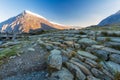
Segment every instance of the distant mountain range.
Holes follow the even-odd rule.
[[[120,26],[120,9],[119,11],[112,15],[104,19],[98,24],[99,26],[110,25],[119,24]]]
[[[71,28],[69,26],[65,26],[60,24],[48,21],[47,19],[39,15],[26,10],[24,11],[20,14],[5,21],[1,23],[0,24],[0,31],[4,33],[6,32],[11,33],[11,32],[18,33],[23,33],[21,32],[29,33],[31,29],[32,30],[39,30],[37,29],[41,30],[45,30],[58,29],[66,29]]]

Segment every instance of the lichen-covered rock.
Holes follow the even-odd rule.
[[[60,70],[62,66],[62,60],[61,51],[54,49],[56,50],[53,50],[49,53],[51,53],[48,58],[48,64],[50,68],[54,68],[58,70]]]

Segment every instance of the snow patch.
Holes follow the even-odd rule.
[[[57,25],[59,25],[64,26],[64,25],[57,23],[50,21],[50,23]]]
[[[43,19],[48,20],[46,18],[42,16],[32,12],[28,10],[24,10],[24,13],[27,13],[35,16]]]

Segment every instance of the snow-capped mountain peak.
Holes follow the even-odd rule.
[[[66,29],[71,28],[69,26],[65,26],[57,23],[52,22],[48,20],[42,16],[39,15],[27,10],[24,10],[22,13],[14,17],[10,18],[7,20],[1,23],[0,24],[0,32],[10,32],[8,33],[13,32],[17,32],[18,33],[27,32],[28,33],[32,30],[39,30],[37,29],[41,30],[45,30],[58,29]]]
[[[24,12],[22,13],[26,14],[30,14],[43,19],[48,20],[46,18],[38,14],[32,12],[28,10],[24,10]]]

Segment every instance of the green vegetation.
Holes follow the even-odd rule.
[[[120,37],[120,35],[115,33],[113,33],[111,34],[105,31],[101,33],[102,35],[112,37],[112,36],[116,37]]]
[[[0,51],[0,60],[1,60],[5,58],[7,58],[14,55],[18,53],[20,48],[21,48],[21,45],[14,45],[16,46],[12,46],[4,49]]]
[[[83,35],[87,34],[85,32],[81,31],[80,30],[79,34]]]
[[[104,40],[106,41],[111,41],[111,37],[110,39],[109,37]]]
[[[102,61],[106,61],[104,59],[99,56],[98,57],[100,58],[96,59],[97,64],[98,63],[100,63]]]
[[[120,31],[120,25],[110,25],[100,26],[94,25],[96,26],[91,26],[85,29],[88,30],[101,31],[109,31],[107,30],[112,31]]]
[[[99,70],[100,68],[100,71],[103,67],[103,65],[102,64],[98,64],[97,66]]]
[[[71,59],[71,58],[76,56],[77,52],[73,51],[72,50],[69,54],[69,58]]]

